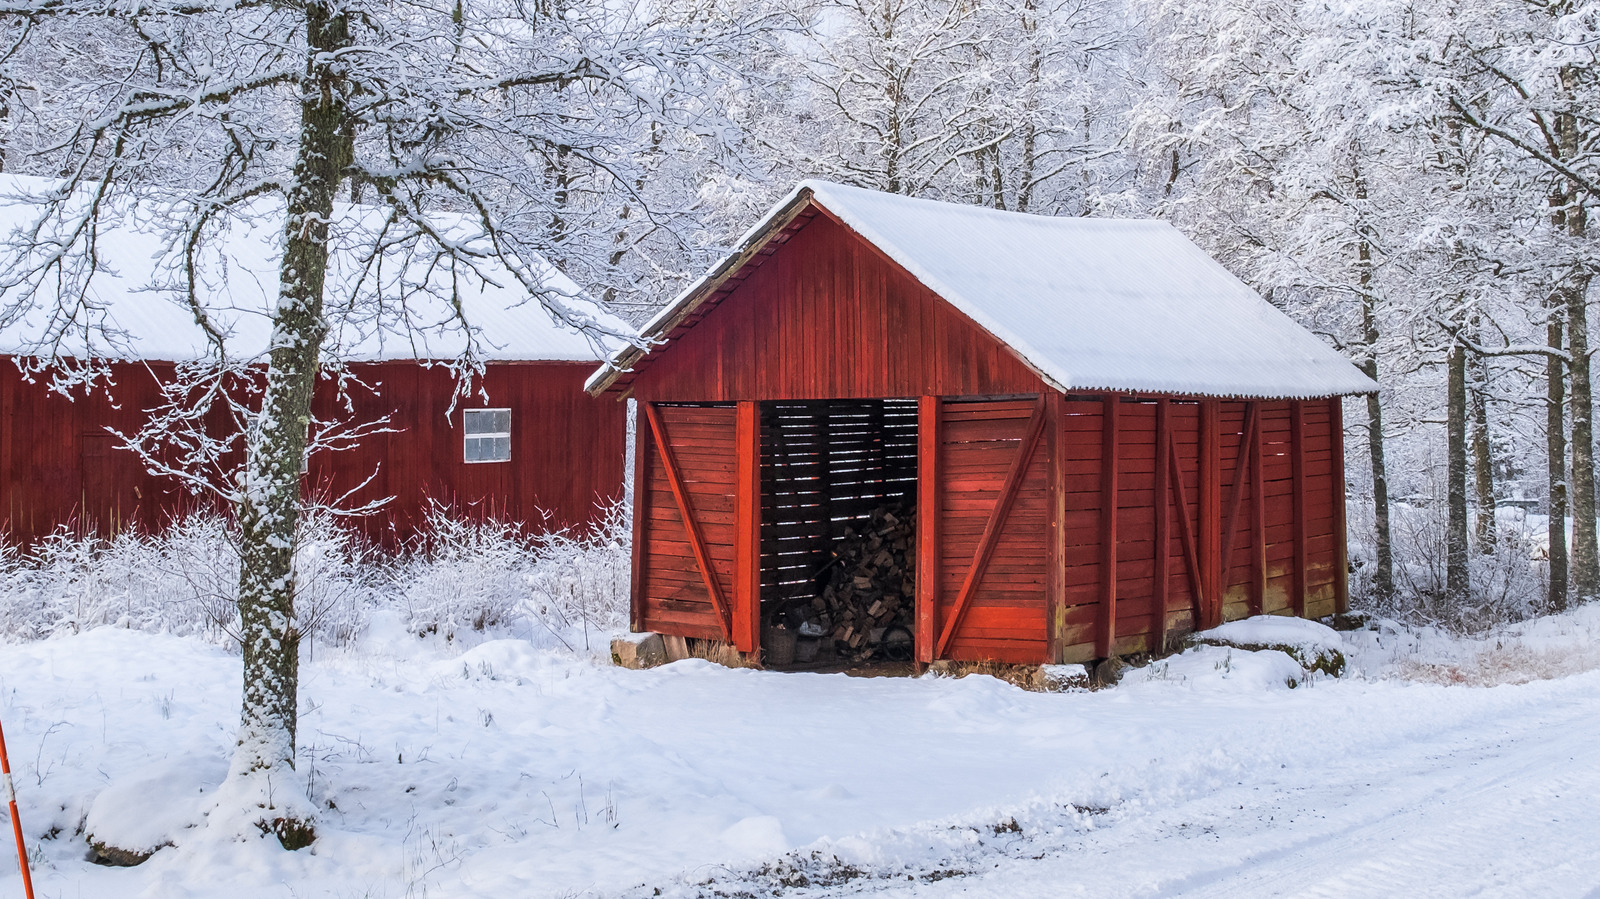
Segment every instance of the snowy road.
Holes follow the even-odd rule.
[[[1398,749],[1386,746],[1377,755],[1355,755],[1324,767],[1319,783],[1307,784],[1302,776],[1278,778],[1272,772],[1167,809],[1132,816],[1047,850],[1039,860],[1008,855],[990,871],[971,876],[872,891],[875,895],[928,897],[963,895],[1034,897],[1081,895],[1227,897],[1246,896],[1600,896],[1600,697],[1573,695],[1546,707],[1527,707],[1495,724],[1477,720]]]

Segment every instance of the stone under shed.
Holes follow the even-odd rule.
[[[839,656],[863,656],[909,642],[916,661],[1079,662],[1162,648],[1176,635],[1263,612],[1317,617],[1345,610],[1347,599],[1341,397],[1377,389],[1355,366],[1277,310],[1164,221],[1045,217],[949,204],[808,180],[775,206],[729,255],[641,329],[641,345],[618,353],[588,381],[590,393],[637,400],[632,629],[728,643],[752,659],[772,640],[816,640]],[[851,549],[888,514],[911,532],[904,548]],[[879,612],[846,611],[838,598],[841,564]]]

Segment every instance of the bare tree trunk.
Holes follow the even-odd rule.
[[[345,117],[343,94],[336,75],[328,67],[328,55],[350,45],[349,18],[331,7],[313,4],[306,8],[307,39],[313,54],[302,89],[300,141],[289,194],[280,286],[261,413],[249,435],[243,500],[240,505],[241,549],[239,600],[244,678],[241,720],[232,774],[260,779],[268,796],[289,804],[292,800],[297,712],[299,634],[295,617],[294,545],[300,510],[301,469],[311,418],[311,402],[326,326],[322,305],[328,258],[328,227],[341,172],[350,159],[350,139],[342,133]],[[263,823],[288,849],[308,845],[314,835],[309,817],[271,806],[262,811]]]
[[[1597,544],[1596,495],[1594,463],[1593,411],[1587,333],[1586,295],[1589,278],[1585,275],[1575,275],[1573,284],[1567,288],[1567,317],[1569,354],[1570,407],[1573,535],[1572,584],[1576,602],[1590,602],[1600,595],[1600,549]]]
[[[1568,578],[1569,574],[1566,518],[1568,513],[1566,467],[1565,410],[1565,374],[1563,361],[1557,355],[1546,356],[1546,423],[1548,478],[1548,537],[1549,579],[1547,600],[1550,611],[1562,611],[1568,607]],[[1562,304],[1559,295],[1551,296],[1547,332],[1547,345],[1554,350],[1562,350],[1564,341],[1564,326]]]
[[[1375,569],[1372,588],[1379,598],[1388,598],[1394,593],[1392,540],[1381,399],[1377,391],[1366,396],[1368,439],[1374,509]],[[1376,383],[1379,376],[1377,348],[1380,337],[1375,297],[1371,291],[1372,271],[1371,244],[1364,237],[1358,244],[1358,261],[1364,352],[1360,365],[1361,370]],[[1361,201],[1367,199],[1366,184],[1357,175],[1356,198]]]
[[[1039,47],[1037,0],[1024,0],[1020,20],[1023,37],[1028,42],[1027,67],[1030,91],[1027,104],[1030,115],[1022,130],[1021,156],[1018,175],[1016,210],[1020,212],[1028,212],[1032,199],[1037,162],[1038,127],[1034,116],[1040,103],[1039,95],[1042,90],[1042,54]]]
[[[1446,587],[1452,602],[1463,601],[1470,589],[1468,565],[1469,555],[1466,474],[1467,464],[1466,441],[1466,349],[1457,343],[1450,349],[1448,358],[1447,419],[1447,489],[1448,519],[1446,539],[1447,568]]]
[[[1590,363],[1588,354],[1587,293],[1590,276],[1576,265],[1560,290],[1566,318],[1571,438],[1570,451],[1571,478],[1570,496],[1573,521],[1572,542],[1572,589],[1578,602],[1587,602],[1600,596],[1600,540],[1597,534]],[[1554,115],[1556,153],[1563,159],[1579,159],[1586,151],[1588,134],[1581,132],[1579,118],[1572,110],[1582,74],[1576,66],[1562,66],[1559,73],[1562,96],[1568,106]],[[1554,222],[1574,238],[1583,238],[1586,231],[1586,211],[1579,186],[1569,183],[1559,193]]]
[[[1494,554],[1497,543],[1496,520],[1496,499],[1494,485],[1493,463],[1487,411],[1487,362],[1480,356],[1471,364],[1468,392],[1472,426],[1470,435],[1477,513],[1475,521],[1475,539],[1479,553]]]

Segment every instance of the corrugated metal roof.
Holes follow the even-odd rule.
[[[1114,391],[1226,397],[1309,398],[1372,392],[1377,386],[1344,357],[1266,301],[1165,221],[1048,217],[918,199],[819,181],[804,181],[745,236],[734,260],[771,232],[771,224],[808,196],[1013,350],[1048,381],[1065,391]],[[705,300],[709,283],[726,274],[727,259],[640,329],[642,338],[666,337],[693,304]],[[626,348],[588,382],[592,390],[601,390],[642,355]]]
[[[381,211],[342,203],[337,208],[326,301],[333,330],[327,345],[331,354],[348,361],[458,359],[466,345],[467,334],[455,318],[448,297],[455,289],[465,317],[478,334],[482,357],[488,361],[601,360],[622,344],[559,322],[496,257],[474,259],[471,271],[433,253],[387,252],[376,268],[357,272]],[[96,247],[102,264],[91,281],[86,304],[64,320],[49,289],[15,320],[0,328],[0,354],[39,355],[44,341],[57,340],[56,356],[183,361],[205,358],[209,347],[185,300],[182,273],[171,257],[159,214],[128,202],[103,220]],[[227,335],[227,348],[237,358],[251,358],[266,350],[277,295],[283,204],[264,200],[233,220],[203,251],[197,292],[208,313]],[[589,298],[552,264],[537,258],[522,262],[555,301],[604,332],[627,334],[632,328]],[[56,186],[45,179],[0,175],[0,241],[25,241],[20,232],[42,212],[37,195]],[[442,215],[429,223],[472,246],[475,229],[467,220]],[[351,287],[364,273],[368,279],[359,299],[351,296]],[[16,306],[15,290],[0,295],[0,305]],[[339,314],[356,303],[357,315]]]

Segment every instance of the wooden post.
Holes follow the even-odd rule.
[[[920,396],[918,404],[918,434],[916,544],[916,609],[915,647],[917,662],[925,665],[935,660],[935,648],[939,625],[941,543],[939,534],[941,493],[939,487],[941,473],[939,465],[941,434],[941,398],[937,396]]]
[[[1169,456],[1171,448],[1168,419],[1168,399],[1163,398],[1156,400],[1155,419],[1155,433],[1156,449],[1154,479],[1154,578],[1152,594],[1152,652],[1165,651],[1167,636],[1167,617],[1170,587],[1170,546],[1171,540],[1170,467]]]
[[[1292,498],[1294,561],[1293,591],[1291,595],[1294,614],[1304,618],[1307,610],[1307,511],[1305,478],[1304,404],[1300,401],[1293,401],[1290,405],[1292,484]]]
[[[1264,498],[1265,480],[1263,461],[1264,420],[1265,410],[1260,403],[1253,403],[1256,407],[1256,429],[1250,440],[1251,465],[1254,479],[1252,485],[1252,532],[1253,536],[1252,559],[1253,580],[1251,598],[1253,616],[1264,614],[1267,571],[1267,550],[1265,504]]]
[[[1200,405],[1199,501],[1200,507],[1200,567],[1205,586],[1204,591],[1203,620],[1196,629],[1208,629],[1221,623],[1222,590],[1221,555],[1222,524],[1220,426],[1220,401],[1206,398]]]
[[[760,507],[761,495],[760,472],[760,427],[758,402],[741,400],[736,407],[735,544],[732,626],[735,647],[742,653],[756,653],[760,647]]]
[[[1346,496],[1346,477],[1344,451],[1344,433],[1342,417],[1342,397],[1334,397],[1329,400],[1333,490],[1335,577],[1335,612],[1339,614],[1347,613],[1349,609],[1348,565],[1348,538]]]
[[[1066,581],[1065,576],[1065,535],[1064,531],[1067,467],[1065,462],[1064,437],[1065,419],[1064,396],[1059,392],[1050,389],[1046,396],[1046,446],[1048,454],[1049,538],[1046,579],[1047,638],[1047,659],[1058,664],[1063,660],[1065,648]]]
[[[630,629],[637,634],[646,630],[645,618],[647,579],[647,548],[650,535],[649,527],[650,513],[650,453],[653,443],[651,425],[645,411],[646,401],[641,399],[635,402],[635,433],[632,562],[630,586]]]
[[[1100,540],[1101,550],[1101,590],[1099,616],[1096,640],[1096,657],[1103,659],[1111,657],[1115,648],[1117,604],[1117,528],[1119,494],[1118,469],[1120,426],[1119,417],[1120,397],[1108,394],[1103,401],[1102,435]]]

